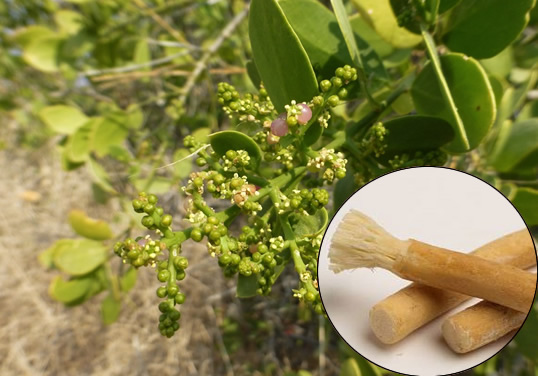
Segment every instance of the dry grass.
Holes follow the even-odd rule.
[[[67,213],[75,207],[85,210],[92,216],[109,220],[122,211],[114,200],[105,206],[94,204],[88,174],[84,168],[68,173],[61,169],[58,156],[52,142],[38,150],[8,149],[0,152],[1,177],[0,218],[0,375],[226,375],[261,374],[259,370],[266,369],[264,373],[278,375],[289,369],[316,368],[318,360],[316,353],[318,324],[316,319],[302,325],[297,324],[296,306],[290,298],[295,278],[284,275],[272,298],[246,301],[242,302],[234,298],[233,282],[224,280],[216,263],[207,253],[202,245],[189,245],[184,251],[191,261],[183,287],[188,299],[182,308],[181,329],[170,341],[161,337],[156,328],[158,298],[154,295],[157,284],[153,271],[141,270],[136,287],[126,298],[122,313],[117,323],[105,327],[101,322],[98,302],[104,297],[98,296],[82,306],[67,308],[51,299],[47,293],[48,284],[57,271],[46,271],[37,261],[36,256],[57,239],[76,236],[66,222]],[[218,326],[231,318],[239,327],[223,336]],[[230,341],[240,343],[239,350],[230,353],[222,343]],[[328,361],[325,376],[336,370]]]

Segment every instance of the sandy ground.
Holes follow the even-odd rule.
[[[183,282],[183,290],[187,295],[187,301],[182,308],[181,328],[171,340],[161,337],[156,328],[158,299],[154,293],[158,285],[153,270],[141,270],[136,287],[126,298],[122,313],[117,323],[105,327],[100,320],[99,303],[105,296],[98,296],[82,306],[67,308],[50,298],[47,291],[50,281],[58,272],[44,269],[37,261],[37,255],[58,239],[76,236],[66,221],[68,212],[74,208],[86,210],[90,216],[110,220],[120,211],[116,200],[104,205],[96,205],[93,200],[88,172],[83,168],[70,172],[62,171],[53,140],[38,150],[8,148],[0,152],[0,188],[0,314],[0,375],[225,375],[262,374],[284,374],[286,370],[304,368],[314,370],[319,360],[317,355],[318,321],[316,317],[303,324],[297,324],[297,313],[290,292],[294,285],[294,277],[284,275],[272,298],[240,301],[234,297],[234,283],[223,278],[216,263],[201,244],[184,247],[184,252],[190,261],[187,277]],[[321,359],[325,366],[325,375],[333,374],[337,369],[329,359]],[[175,205],[180,204],[178,194],[168,201]],[[224,331],[219,329],[225,321],[229,324]],[[229,351],[234,345],[239,350]]]

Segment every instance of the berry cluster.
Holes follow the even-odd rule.
[[[336,179],[341,179],[345,177],[347,160],[342,153],[337,152],[333,149],[328,149],[322,148],[316,157],[309,159],[307,166],[311,172],[322,172],[322,179],[330,184]]]
[[[315,188],[311,190],[305,189],[295,190],[288,196],[289,200],[289,205],[291,209],[303,212],[309,215],[313,214],[319,209],[327,205],[329,201],[329,194],[327,190],[318,188]]]

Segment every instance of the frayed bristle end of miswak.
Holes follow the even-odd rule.
[[[407,250],[408,246],[407,241],[403,241],[395,238],[368,216],[356,210],[352,210],[344,216],[343,220],[339,224],[333,237],[329,253],[329,269],[336,273],[346,270],[364,267],[370,268],[379,267],[389,270],[391,270],[398,255]]]

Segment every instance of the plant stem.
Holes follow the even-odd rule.
[[[432,65],[440,86],[442,96],[449,107],[456,123],[456,130],[460,137],[465,149],[469,149],[470,147],[468,137],[464,125],[452,96],[445,77],[443,73],[438,53],[437,52],[435,43],[431,35],[424,24],[421,24],[421,31]]]

